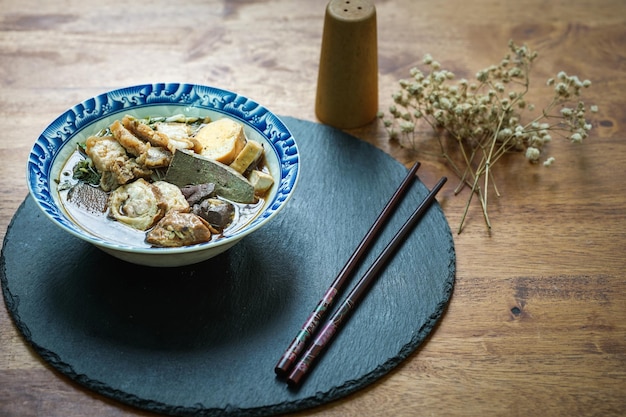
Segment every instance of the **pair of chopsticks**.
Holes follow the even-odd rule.
[[[387,262],[419,221],[434,200],[436,195],[447,180],[446,176],[441,178],[383,250],[336,311],[330,318],[307,349],[307,344],[330,309],[337,295],[345,286],[355,268],[360,262],[363,256],[372,245],[380,231],[402,199],[416,177],[415,174],[421,163],[416,162],[379,215],[341,271],[327,290],[275,367],[275,372],[280,378],[285,378],[288,385],[294,387],[299,385],[318,357],[329,344],[336,333],[352,311],[356,308]]]

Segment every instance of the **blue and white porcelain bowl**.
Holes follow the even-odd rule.
[[[279,118],[261,105],[236,93],[213,87],[191,84],[169,83],[160,83],[134,86],[111,91],[86,100],[67,110],[48,126],[39,137],[30,152],[27,169],[27,177],[30,193],[37,204],[50,220],[67,232],[91,244],[116,257],[133,263],[151,266],[166,267],[186,265],[204,261],[227,250],[247,235],[264,226],[282,210],[291,198],[297,183],[299,171],[299,156],[297,144],[292,134]],[[246,136],[263,144],[267,166],[274,179],[274,185],[266,197],[264,208],[253,220],[244,227],[218,240],[186,247],[168,248],[144,247],[112,241],[87,231],[76,223],[64,209],[60,200],[58,182],[62,167],[79,143],[127,114],[140,118],[157,115],[166,116],[181,113],[189,117],[208,116],[214,119],[228,117],[243,124]]]

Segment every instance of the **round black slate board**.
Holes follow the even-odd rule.
[[[300,182],[289,206],[270,223],[219,257],[193,266],[174,268],[151,268],[124,263],[63,232],[44,217],[30,197],[25,200],[9,226],[2,251],[0,277],[6,305],[19,330],[39,354],[58,371],[95,392],[143,409],[172,415],[259,416],[301,410],[343,397],[383,377],[417,348],[440,318],[451,295],[455,273],[455,252],[450,230],[439,204],[432,206],[300,388],[293,391],[275,376],[272,368],[408,170],[377,148],[331,127],[287,117],[283,118],[299,143],[302,169]],[[425,195],[427,188],[418,180],[353,280],[359,277]]]

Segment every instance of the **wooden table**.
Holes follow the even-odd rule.
[[[491,201],[492,234],[486,232],[479,207],[473,204],[463,233],[454,236],[457,254],[457,282],[448,310],[427,342],[395,370],[374,385],[344,399],[300,414],[332,416],[424,415],[443,416],[626,416],[626,210],[626,65],[626,3],[621,0],[520,1],[452,0],[441,2],[400,0],[377,2],[380,110],[387,110],[398,82],[428,52],[459,76],[472,77],[477,70],[500,61],[511,38],[540,52],[531,80],[539,83],[562,70],[594,81],[585,101],[599,105],[590,138],[579,147],[556,139],[548,148],[558,161],[548,169],[513,156],[495,176],[502,197]],[[89,97],[121,86],[160,81],[194,82],[231,89],[260,102],[278,114],[316,121],[314,105],[325,1],[155,1],[143,3],[116,0],[44,2],[32,0],[3,0],[0,9],[0,193],[0,237],[26,195],[25,166],[29,149],[40,132],[63,110]],[[0,416],[113,416],[150,415],[97,396],[60,376],[31,351],[13,325],[5,308],[0,308]],[[420,177],[427,185],[450,173],[441,159],[411,152],[389,141],[380,121],[348,132],[385,150],[407,166],[418,157],[422,162]],[[438,198],[453,229],[459,224],[468,192],[454,196],[455,181],[450,181]]]

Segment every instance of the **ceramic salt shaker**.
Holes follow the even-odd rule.
[[[317,86],[315,109],[317,117],[322,123],[343,129],[356,128],[367,124],[375,119],[378,111],[378,70],[376,10],[374,4],[367,0],[331,0],[326,7]]]

